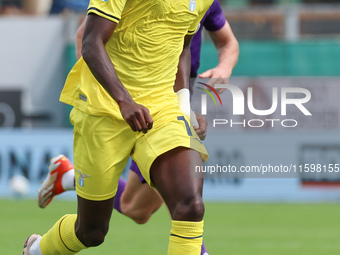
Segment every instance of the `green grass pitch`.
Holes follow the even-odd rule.
[[[204,240],[211,255],[323,255],[333,255],[340,254],[340,204],[249,204],[207,203],[206,207]],[[45,233],[63,214],[76,212],[76,202],[55,200],[45,209],[39,209],[35,200],[0,200],[0,254],[9,255],[22,254],[22,245],[27,236],[33,233]],[[81,254],[88,255],[120,254],[133,255],[166,254],[170,227],[170,219],[167,211],[164,206],[153,215],[149,222],[143,225],[137,225],[131,220],[114,211],[109,232],[103,245],[83,251]]]

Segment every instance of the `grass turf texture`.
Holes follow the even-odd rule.
[[[340,205],[316,204],[310,205],[288,204],[219,204],[207,203],[206,208],[204,240],[211,255],[284,255],[331,255],[340,254]],[[28,235],[35,233],[45,233],[63,214],[76,212],[76,202],[55,200],[45,209],[38,208],[36,201],[30,200],[17,201],[13,200],[0,200],[0,254],[12,255],[17,254],[22,254],[22,245]],[[148,224],[138,225],[126,217],[114,212],[111,223],[110,230],[103,245],[83,251],[81,254],[123,254],[127,255],[144,254],[166,254],[170,227],[170,222],[168,213],[164,206],[149,220]]]

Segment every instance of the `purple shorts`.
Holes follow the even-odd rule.
[[[131,161],[130,170],[134,172],[138,175],[138,176],[141,182],[142,183],[146,183],[146,181],[142,175],[135,161],[133,160]]]

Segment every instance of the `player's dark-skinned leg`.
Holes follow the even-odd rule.
[[[101,244],[104,240],[109,228],[109,224],[112,213],[114,201],[114,198],[102,201],[92,201],[82,198],[78,196],[78,215],[75,227],[76,235],[81,242],[87,247],[97,246]]]
[[[78,210],[77,214],[71,214],[63,216],[42,238],[40,242],[40,247],[42,254],[64,254],[70,255],[75,254],[86,248],[100,245],[103,241],[108,231],[110,218],[113,208],[114,198],[103,201],[93,201],[87,200],[78,196]]]
[[[180,254],[191,255],[199,255],[201,251],[203,228],[203,224],[204,206],[202,198],[203,178],[193,178],[190,174],[190,167],[197,165],[202,165],[202,161],[199,153],[188,148],[178,147],[159,156],[154,162],[150,171],[151,178],[155,186],[161,195],[169,210],[172,218],[172,227],[169,244],[168,255],[176,255]]]

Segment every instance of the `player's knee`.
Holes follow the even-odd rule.
[[[92,228],[88,228],[84,231],[76,231],[76,234],[79,240],[87,247],[93,247],[98,246],[103,243],[106,235],[109,229],[97,227],[90,227]]]
[[[145,224],[149,220],[151,216],[151,212],[148,210],[128,210],[124,212],[124,214],[133,220],[138,224]]]
[[[121,204],[121,208],[124,215],[130,218],[136,222],[138,224],[144,224],[149,221],[150,218],[152,214],[158,210],[162,204],[162,200],[160,203],[155,203],[148,205],[143,206],[145,207],[140,208],[136,208],[134,204],[131,203],[127,204]]]
[[[133,217],[132,219],[138,224],[144,224],[148,222],[151,216],[151,215],[144,215],[141,217]]]
[[[203,219],[204,213],[204,204],[202,198],[199,196],[195,196],[187,198],[186,198],[179,202],[177,205],[173,215],[174,219],[184,220],[193,221],[199,221]]]

